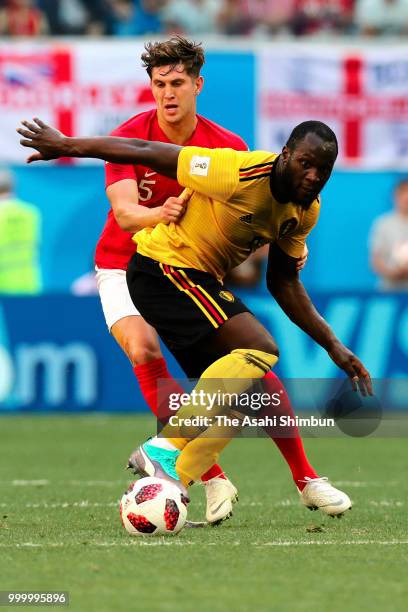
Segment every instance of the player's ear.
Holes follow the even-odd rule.
[[[282,148],[281,157],[285,164],[287,162],[290,156],[290,152],[288,147],[286,145]]]
[[[200,76],[198,77],[197,78],[195,82],[196,90],[195,92],[197,96],[198,95],[201,93],[204,83],[204,79],[202,76]]]

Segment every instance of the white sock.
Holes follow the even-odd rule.
[[[167,450],[172,450],[170,451],[179,450],[176,446],[169,442],[165,437],[156,436],[149,440],[149,444],[153,445],[153,446]]]

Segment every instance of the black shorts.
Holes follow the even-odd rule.
[[[129,262],[127,273],[127,283],[132,300],[142,316],[150,325],[154,327],[169,350],[175,353],[192,347],[210,333],[222,326],[227,320],[240,313],[250,311],[240,299],[225,289],[215,277],[208,273],[193,269],[166,265],[136,253]]]

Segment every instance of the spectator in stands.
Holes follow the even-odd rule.
[[[163,31],[162,12],[167,3],[167,0],[135,0],[136,4],[138,21],[138,34],[147,33],[159,33]]]
[[[169,0],[168,4],[163,8],[162,15],[162,19],[167,33],[172,33],[196,35],[203,34],[215,33],[216,29],[216,20],[220,7],[219,0]]]
[[[0,7],[0,34],[8,36],[38,36],[48,33],[48,23],[45,14],[38,8],[33,0],[9,0]]]
[[[59,5],[59,19],[62,33],[69,35],[78,35],[88,33],[88,28],[91,24],[90,16],[82,0],[57,0]]]
[[[114,35],[121,36],[132,36],[138,34],[138,22],[135,2],[132,0],[111,0],[112,13],[113,19],[112,31]]]
[[[408,290],[408,177],[397,184],[394,191],[394,210],[381,216],[374,222],[371,232],[371,260],[373,269],[381,278],[381,288],[385,290]]]
[[[3,168],[0,172],[0,294],[38,294],[41,289],[41,278],[39,262],[40,223],[40,213],[34,205],[19,200],[13,193],[13,175],[7,170]]]
[[[48,24],[49,34],[53,35],[57,35],[61,33],[60,27],[59,12],[59,0],[38,0],[37,4],[41,11],[45,14]]]
[[[82,7],[85,9],[87,20],[85,30],[85,34],[99,36],[97,35],[112,34],[113,17],[112,16],[112,8],[109,0],[81,0]],[[68,5],[71,5],[72,0],[62,0],[66,5],[66,10],[68,9]]]
[[[383,35],[400,35],[408,33],[408,0],[356,0],[355,21],[360,33],[368,36]]]
[[[121,36],[126,36],[161,33],[163,29],[161,17],[161,13],[166,3],[166,0],[110,0],[113,12],[113,34]]]
[[[248,13],[254,25],[253,30],[253,34],[257,35],[261,34],[274,35],[281,33],[288,33],[290,25],[294,17],[295,11],[296,0],[285,0],[283,3],[282,0],[245,0],[248,8]]]
[[[294,34],[299,36],[317,34],[327,32],[335,32],[340,34],[349,33],[353,30],[353,21],[355,0],[295,0],[295,10],[292,22],[292,30]]]
[[[249,8],[247,0],[224,0],[217,15],[217,26],[219,33],[227,35],[247,35],[251,33],[256,24],[253,17],[250,14]]]
[[[84,34],[93,35],[111,34],[113,21],[112,13],[113,11],[110,0],[39,0],[42,8],[46,13],[50,22],[52,34],[80,35]]]

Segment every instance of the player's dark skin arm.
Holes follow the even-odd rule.
[[[288,317],[299,327],[327,351],[330,357],[338,367],[345,371],[352,381],[353,387],[356,391],[358,385],[363,395],[367,393],[372,395],[372,386],[369,373],[355,355],[340,342],[324,319],[318,313],[302,283],[296,270],[296,259],[290,257],[276,245],[271,245],[269,255],[267,274],[267,285],[271,294]]]
[[[16,130],[24,138],[19,141],[23,146],[36,149],[37,153],[30,155],[26,162],[56,159],[62,157],[95,158],[115,163],[130,164],[142,164],[163,175],[173,178],[177,178],[177,163],[181,147],[171,144],[134,139],[111,137],[74,138],[68,137],[57,130],[45,124],[36,117],[32,122],[22,121],[23,127]]]

